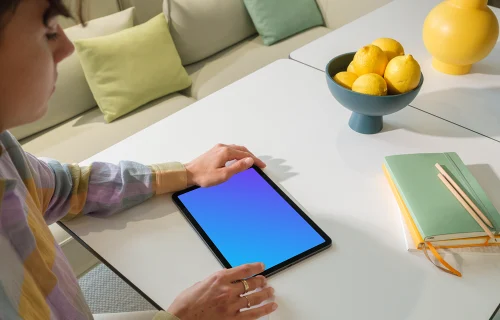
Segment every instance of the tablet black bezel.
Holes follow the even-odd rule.
[[[331,246],[332,241],[328,235],[315,223],[267,176],[261,169],[254,165],[252,168],[299,214],[324,240],[324,242],[273,267],[266,270],[261,274],[267,277],[269,277],[313,255],[326,249]],[[224,267],[228,269],[232,267],[216,246],[187,209],[179,198],[180,195],[190,192],[199,188],[198,186],[194,186],[175,193],[172,196],[173,201],[206,244]]]

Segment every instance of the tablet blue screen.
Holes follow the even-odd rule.
[[[206,188],[199,188],[179,196],[180,200],[233,268],[246,263],[263,262],[268,269],[324,242],[324,240],[254,169],[251,168],[234,176],[228,181],[218,186]]]

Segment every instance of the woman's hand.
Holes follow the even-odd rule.
[[[266,279],[262,276],[248,278],[263,271],[265,267],[260,263],[256,263],[241,266],[231,269],[223,270],[216,273],[205,280],[196,284],[179,295],[167,311],[182,320],[256,320],[275,311],[277,307],[277,303],[269,303],[259,307],[240,312],[240,310],[248,307],[248,303],[252,306],[258,305],[274,296],[274,291],[271,287],[266,288]],[[246,279],[249,286],[249,291],[253,291],[258,288],[263,288],[261,291],[241,297],[245,292],[245,286],[238,280]]]
[[[225,182],[234,175],[249,168],[254,164],[261,168],[266,167],[265,163],[256,157],[246,148],[242,146],[218,144],[213,148],[193,161],[185,165],[187,173],[188,185],[197,185],[203,187],[207,187],[216,185]],[[229,166],[226,167],[226,163],[233,160],[237,160]]]

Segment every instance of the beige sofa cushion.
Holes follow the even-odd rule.
[[[288,58],[290,53],[296,49],[326,34],[332,30],[324,27],[317,27],[301,33],[271,46],[265,46],[259,36],[246,40],[231,47],[209,58],[192,65],[185,67],[193,81],[192,86],[184,91],[188,95],[200,99],[263,67],[277,59]]]
[[[316,0],[319,7],[322,13],[325,23],[328,28],[335,29],[340,27],[392,1],[393,0],[359,0],[355,1],[339,0]]]
[[[97,105],[87,82],[77,53],[75,51],[71,56],[59,63],[58,68],[58,79],[56,85],[57,88],[49,102],[47,113],[39,120],[33,123],[14,128],[11,132],[17,139],[21,139],[65,121],[94,107]],[[133,15],[134,9],[132,8],[113,14],[109,16],[90,21],[86,27],[78,25],[65,30],[68,37],[73,41],[80,39],[89,38],[111,34],[132,27],[133,25]]]
[[[255,28],[247,11],[242,0],[165,0],[163,9],[169,23],[171,33],[184,65],[187,65],[199,61],[216,53],[256,33]]]
[[[55,159],[64,163],[78,163],[111,146],[141,130],[174,113],[195,102],[195,100],[179,94],[173,94],[151,102],[129,114],[109,124],[105,124],[101,111],[97,107],[56,127],[21,141],[23,149],[39,157],[46,157]]]

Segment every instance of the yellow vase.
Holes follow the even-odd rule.
[[[499,34],[499,24],[497,18],[487,4],[487,0],[446,0],[435,7],[427,16],[423,28],[423,40],[426,47],[433,57],[432,64],[435,69],[446,74],[458,75],[467,74],[473,64],[485,58],[495,47]]]

